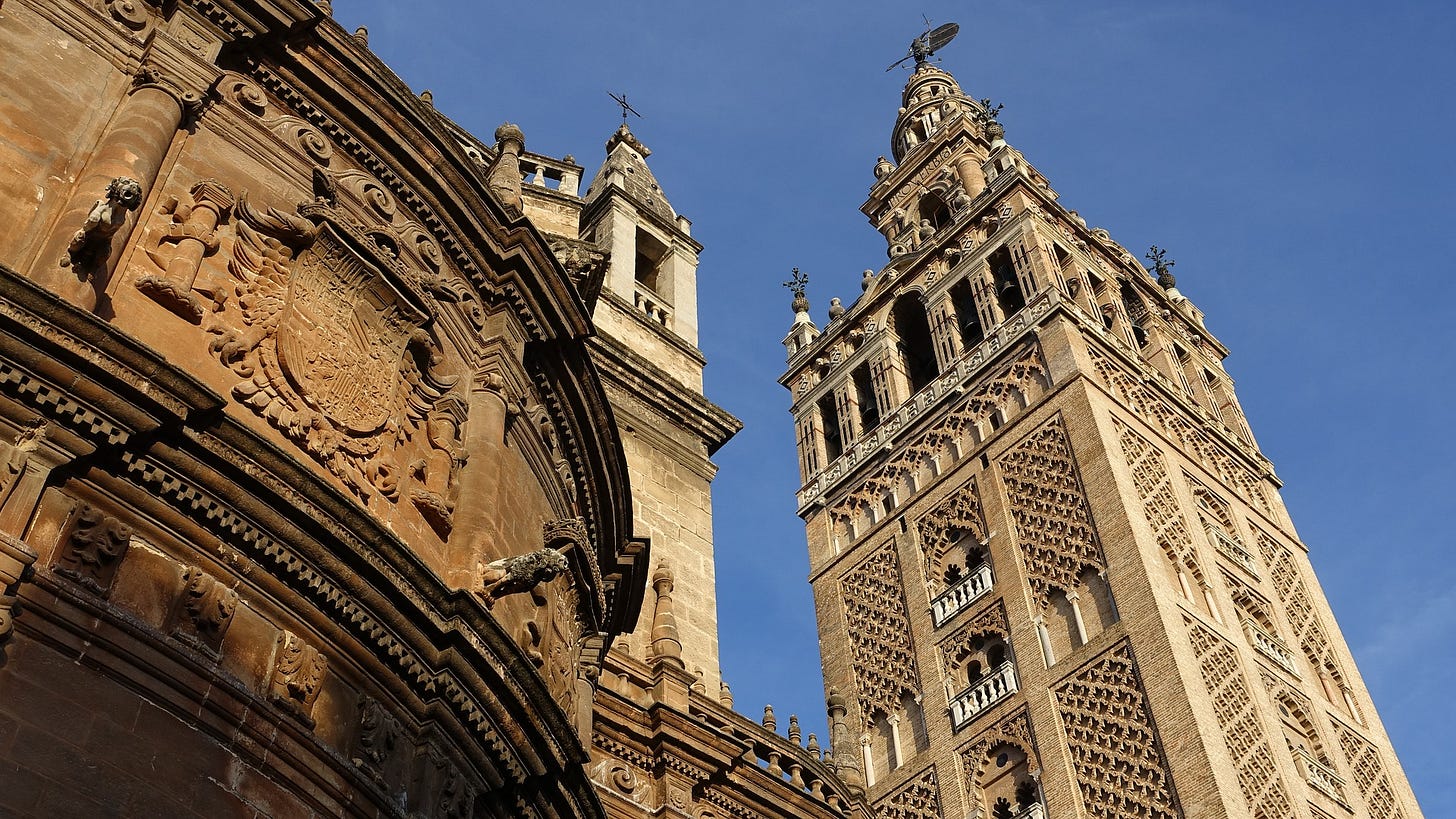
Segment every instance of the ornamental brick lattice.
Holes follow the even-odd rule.
[[[1199,661],[1201,673],[1230,754],[1235,764],[1241,790],[1252,814],[1257,819],[1283,819],[1294,815],[1289,793],[1281,778],[1247,681],[1240,668],[1236,648],[1200,624],[1189,623],[1190,640]]]
[[[899,562],[892,544],[886,544],[848,574],[841,583],[857,693],[862,717],[867,722],[877,714],[894,714],[899,708],[903,694],[919,692],[920,686],[912,645]]]
[[[1124,642],[1112,648],[1057,688],[1055,695],[1085,809],[1089,815],[1106,819],[1136,816],[1152,819],[1178,819],[1182,816],[1173,790],[1172,779],[1148,710],[1144,690],[1129,646]]]
[[[1044,607],[1052,590],[1074,592],[1084,571],[1101,571],[1104,561],[1068,438],[1060,418],[1053,418],[1004,456],[1000,463],[1013,516],[1016,522],[1016,535],[1026,561],[1029,583],[1038,602]]]

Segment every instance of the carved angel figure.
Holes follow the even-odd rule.
[[[506,596],[529,591],[541,583],[551,581],[568,570],[567,559],[559,552],[548,547],[528,553],[504,558],[492,562],[484,566],[482,596],[487,607],[492,607],[496,600]]]
[[[62,264],[83,267],[102,257],[103,252],[109,249],[110,240],[124,225],[127,213],[138,208],[142,199],[141,185],[135,180],[128,177],[119,177],[112,180],[107,187],[105,198],[95,201],[85,221],[72,237],[67,248],[68,255]]]

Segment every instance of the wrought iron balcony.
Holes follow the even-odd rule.
[[[954,729],[958,730],[999,702],[1016,693],[1019,689],[1012,662],[1005,662],[987,676],[975,682],[951,701],[951,715]]]
[[[938,595],[932,602],[931,607],[933,622],[936,627],[941,626],[957,613],[967,608],[970,604],[990,591],[993,583],[992,571],[988,563],[982,563],[969,574],[954,586]]]
[[[1298,667],[1293,654],[1279,639],[1267,633],[1256,623],[1252,620],[1246,619],[1243,623],[1243,627],[1254,648],[1294,676],[1299,677]]]

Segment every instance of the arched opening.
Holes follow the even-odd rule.
[[[1130,283],[1124,280],[1120,284],[1120,291],[1124,309],[1129,318],[1135,340],[1139,348],[1146,346],[1150,336],[1143,324],[1148,312],[1145,302],[1135,291]]]
[[[980,321],[971,286],[968,280],[962,279],[952,286],[949,292],[962,345],[962,350],[967,351],[984,341],[984,329]]]
[[[874,390],[869,364],[859,365],[851,374],[851,379],[858,408],[861,435],[874,429],[880,423],[880,410]]]
[[[636,230],[635,254],[635,281],[660,296],[663,291],[661,277],[663,263],[668,253],[668,248],[664,243],[640,228]]]
[[[1017,819],[1028,816],[1033,806],[1040,804],[1040,787],[1031,774],[1032,765],[1025,752],[1009,742],[999,742],[988,749],[975,784],[980,805],[979,815],[999,819]]]
[[[950,223],[951,219],[951,211],[945,201],[938,195],[934,193],[928,193],[920,198],[918,205],[918,222],[928,222],[937,231]]]
[[[1025,296],[1018,281],[1009,251],[1003,247],[992,253],[988,260],[992,275],[994,293],[1004,318],[1008,318],[1023,308],[1026,303]]]
[[[839,418],[834,395],[830,393],[820,398],[817,404],[821,422],[826,465],[841,456],[843,452],[843,443]]]
[[[907,294],[899,298],[894,305],[891,318],[898,341],[897,347],[902,359],[911,394],[917,393],[939,375],[939,366],[934,353],[927,313],[923,305],[915,295]]]

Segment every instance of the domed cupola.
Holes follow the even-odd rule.
[[[920,62],[912,73],[902,95],[902,103],[892,135],[892,152],[897,163],[918,146],[926,142],[946,124],[960,116],[971,114],[979,109],[978,104],[966,96],[952,75],[929,62]]]

